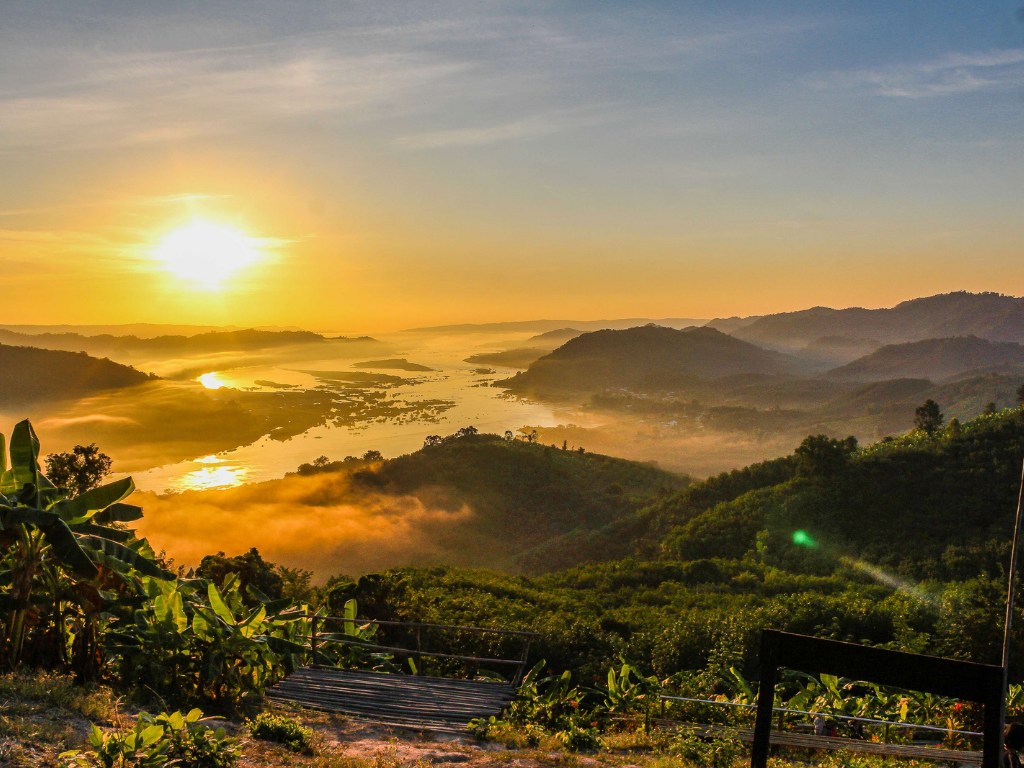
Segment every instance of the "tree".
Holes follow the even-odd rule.
[[[929,399],[915,410],[914,425],[916,429],[921,431],[929,435],[933,435],[942,425],[944,421],[944,417],[940,410],[939,406],[933,399]]]
[[[328,467],[330,463],[330,459],[325,455],[321,455],[312,461],[312,466],[316,468],[321,469]]]
[[[110,474],[112,462],[111,458],[99,450],[95,443],[86,446],[76,445],[70,453],[57,453],[48,455],[45,460],[47,478],[59,489],[69,493],[71,497],[75,497],[93,488],[98,487],[103,478]]]
[[[988,402],[982,412],[986,415],[991,415],[997,413],[997,407],[995,402]]]
[[[1024,383],[1016,390],[1016,400],[1019,406],[1024,406]]]
[[[222,551],[214,555],[204,556],[195,575],[213,582],[219,587],[223,585],[230,574],[236,574],[239,579],[241,592],[243,599],[251,602],[255,599],[248,594],[247,587],[251,586],[257,589],[264,595],[274,600],[283,598],[284,579],[276,566],[264,560],[256,548],[251,548],[247,553],[230,558]]]
[[[372,449],[365,452],[362,458],[365,461],[382,461],[384,458],[381,452]]]
[[[843,440],[830,438],[825,435],[808,436],[794,452],[798,462],[798,470],[801,475],[809,477],[825,477],[835,475],[841,471],[851,455],[856,452],[858,445],[855,437],[851,436]]]

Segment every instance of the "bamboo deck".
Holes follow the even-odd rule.
[[[446,731],[464,731],[467,723],[474,718],[499,715],[515,696],[513,685],[507,683],[463,680],[361,671],[303,667],[269,689],[266,695],[270,699],[315,709],[371,719],[392,727]]]

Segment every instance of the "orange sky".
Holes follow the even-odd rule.
[[[663,6],[488,9],[441,3],[430,16],[410,6],[353,7],[329,16],[317,5],[233,15],[227,2],[205,11],[141,4],[129,14],[99,3],[91,16],[41,2],[13,11],[0,34],[0,246],[6,289],[0,323],[171,323],[293,325],[325,330],[371,332],[434,324],[539,318],[703,317],[791,310],[819,304],[885,306],[916,296],[961,289],[1024,294],[1019,198],[1024,169],[1018,91],[1024,84],[1024,37],[1009,19],[950,10],[942,17],[888,18],[880,5],[841,12],[786,2],[764,17],[707,7],[669,9]],[[175,276],[153,255],[163,236],[197,219],[231,227],[258,242],[262,257],[212,290]]]

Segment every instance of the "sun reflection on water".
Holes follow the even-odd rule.
[[[197,380],[201,383],[204,388],[214,390],[228,386],[225,382],[219,378],[217,372],[211,372],[200,375]]]
[[[168,490],[178,491],[201,490],[213,490],[231,488],[245,483],[251,472],[251,467],[228,464],[227,460],[212,455],[192,460],[194,464],[206,465],[188,472],[178,478]]]

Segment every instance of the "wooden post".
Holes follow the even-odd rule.
[[[888,744],[889,740],[889,729],[890,727],[888,723],[884,727],[883,743]]]
[[[771,719],[777,675],[777,643],[768,632],[764,632],[761,639],[759,660],[760,664],[760,678],[757,702],[757,709],[751,757],[751,768],[767,768],[770,742]]]
[[[311,666],[315,668],[318,666],[317,659],[317,624],[318,618],[316,614],[311,616],[311,633],[310,637],[311,657]]]
[[[1005,700],[1005,696],[1001,696],[997,699],[984,701],[984,723],[983,730],[984,734],[982,768],[998,768],[1002,764],[1003,742],[1003,727]]]
[[[513,686],[518,686],[523,678],[528,659],[528,655],[532,637],[528,635],[525,638],[523,651],[520,664],[513,680]]]
[[[422,664],[422,658],[420,654],[422,650],[421,643],[421,626],[416,626],[416,644],[417,654],[415,658],[416,662],[416,671],[417,675],[423,675]]]
[[[784,717],[785,713],[780,710],[778,717],[778,731],[784,731]]]
[[[999,737],[1000,756],[1002,752],[1003,730],[1005,726],[1005,708],[1008,691],[1008,677],[1009,669],[1012,621],[1015,598],[1015,591],[1019,554],[1019,549],[1022,520],[1022,507],[1024,507],[1024,467],[1022,467],[1022,474],[1012,542],[1007,594],[1002,655],[1003,678],[1002,693],[1002,699],[1000,703],[999,728]],[[986,703],[986,724],[988,716],[988,707]]]

